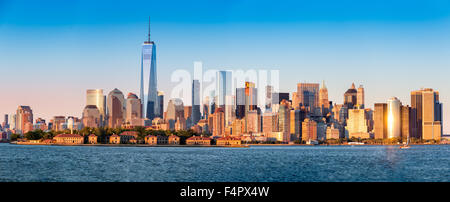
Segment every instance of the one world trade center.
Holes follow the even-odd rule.
[[[156,46],[154,42],[150,40],[150,21],[149,26],[148,41],[145,41],[142,46],[141,63],[141,74],[140,91],[140,95],[142,106],[142,117],[151,120],[160,115],[156,112],[159,112],[159,107],[157,97],[157,82],[156,59]]]

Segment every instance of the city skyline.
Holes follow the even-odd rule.
[[[448,40],[441,37],[450,32],[443,26],[449,23],[448,15],[413,20],[401,23],[393,19],[361,20],[368,24],[366,28],[353,24],[355,20],[334,22],[330,19],[321,19],[336,29],[330,32],[344,34],[333,37],[323,30],[319,19],[316,26],[306,25],[314,20],[303,22],[299,19],[291,24],[280,24],[280,30],[293,32],[286,37],[299,46],[305,45],[317,54],[304,53],[305,49],[295,49],[284,40],[277,40],[274,49],[267,48],[268,52],[275,51],[283,52],[270,59],[260,59],[266,54],[258,51],[252,55],[250,50],[264,47],[256,44],[257,40],[242,44],[230,43],[243,49],[229,52],[229,45],[211,49],[217,55],[209,54],[203,43],[221,44],[220,35],[203,39],[196,38],[200,47],[194,54],[181,55],[179,49],[186,51],[185,46],[196,47],[189,43],[180,43],[179,38],[187,37],[192,39],[193,35],[173,34],[163,35],[172,29],[186,28],[192,32],[200,27],[209,33],[219,33],[222,26],[229,31],[226,41],[241,40],[234,28],[249,25],[255,26],[242,30],[242,38],[246,38],[262,29],[261,22],[241,22],[232,20],[224,22],[220,20],[209,22],[169,22],[160,14],[152,18],[152,37],[158,44],[158,68],[159,86],[164,86],[159,89],[169,93],[174,84],[169,82],[170,73],[177,68],[183,68],[192,72],[194,61],[204,61],[205,67],[223,70],[239,68],[253,68],[259,66],[266,69],[280,68],[280,78],[284,78],[280,84],[280,92],[294,92],[297,84],[306,80],[310,83],[319,83],[326,80],[330,102],[342,104],[344,93],[352,83],[363,84],[365,88],[366,107],[374,109],[374,103],[386,102],[390,97],[398,97],[402,103],[410,105],[410,92],[426,86],[442,92],[441,101],[444,105],[444,133],[449,134],[450,130],[446,115],[449,111],[446,107],[450,90],[444,79],[448,71],[449,60],[445,58],[449,50]],[[69,38],[70,42],[82,41],[87,30],[96,30],[98,34],[102,33],[88,24],[79,23],[50,25],[45,24],[40,28],[25,23],[19,18],[16,24],[9,24],[15,20],[7,20],[16,14],[8,12],[0,18],[0,35],[1,53],[7,57],[0,65],[7,75],[1,82],[2,86],[8,86],[4,93],[15,99],[3,101],[0,110],[1,114],[11,114],[16,111],[18,105],[27,105],[32,108],[34,116],[49,120],[54,116],[60,115],[80,117],[86,103],[84,102],[86,89],[102,89],[107,93],[117,87],[124,94],[132,93],[139,94],[139,54],[139,43],[145,40],[146,29],[145,17],[136,17],[125,22],[119,21],[117,27],[133,27],[129,33],[132,37],[122,42],[117,37],[109,43],[125,44],[126,49],[113,51],[114,58],[103,65],[97,64],[112,55],[106,56],[110,51],[103,54],[97,54],[98,58],[80,52],[89,46],[82,44],[76,47],[72,45],[58,47],[59,65],[49,61],[51,55],[57,50],[51,44],[37,55],[43,57],[36,60],[36,56],[30,55],[30,60],[34,61],[39,71],[29,68],[29,62],[10,59],[18,56],[18,50],[28,43],[25,36],[23,42],[16,40],[10,40],[14,32],[29,26],[31,32],[41,32],[51,30],[65,30],[67,25],[76,29]],[[354,43],[349,44],[352,50],[346,49],[342,53],[330,54],[334,51],[338,52],[338,44],[348,42],[347,37],[354,35],[335,27],[339,25],[349,28],[357,34]],[[403,28],[409,26],[413,30],[429,26],[430,31],[412,32],[411,36],[401,39],[397,33],[398,29],[392,26],[397,23]],[[299,33],[299,28],[307,28],[304,33],[318,32],[323,34],[324,42],[309,35],[299,35],[298,39],[291,36]],[[19,76],[28,80],[25,84],[9,85]],[[417,60],[401,51],[411,47],[413,55],[421,55]],[[422,33],[427,40],[418,41],[416,46],[405,45],[415,41]],[[371,43],[387,39],[386,47]],[[89,40],[103,40],[101,35],[94,36]],[[44,37],[38,44],[54,40]],[[357,59],[353,61],[348,60],[354,56],[364,58],[369,60]],[[29,70],[30,75],[23,75],[23,72],[15,69]],[[377,31],[378,36],[367,35],[372,30]],[[307,39],[313,39],[315,43],[300,43]],[[77,70],[77,65],[85,65],[87,69]],[[262,33],[254,36],[258,39],[268,35]],[[330,60],[322,61],[319,53],[327,53],[322,57]],[[106,80],[96,79],[100,75],[111,79]],[[103,23],[100,27],[116,29]],[[47,94],[52,92],[60,96],[52,97]],[[431,48],[437,48],[431,53],[425,53]],[[55,32],[63,38],[68,35]],[[54,88],[56,82],[64,85]],[[224,51],[231,54],[220,56]],[[325,42],[330,42],[333,46],[327,46]],[[366,47],[357,45],[361,41]],[[62,41],[56,37],[56,44]],[[58,69],[61,64],[67,68]],[[111,72],[104,72],[112,66]],[[382,22],[392,22],[383,26]],[[16,42],[18,46],[12,46],[12,42]],[[306,56],[313,56],[314,61]],[[119,47],[108,44],[115,49]],[[273,34],[274,30],[266,30]],[[75,60],[75,64],[67,64]],[[274,41],[274,36],[268,37]],[[47,81],[54,76],[53,81]],[[72,56],[73,51],[78,54]],[[324,70],[318,72],[319,67]],[[378,58],[385,59],[379,62]],[[94,42],[93,47],[98,47]]]

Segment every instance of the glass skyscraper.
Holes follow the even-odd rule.
[[[217,71],[216,76],[216,87],[215,91],[216,95],[216,105],[223,107],[225,104],[225,100],[226,96],[232,95],[232,89],[231,91],[232,85],[232,76],[231,71]]]
[[[145,41],[142,46],[141,65],[141,73],[140,94],[142,106],[142,114],[143,118],[147,118],[151,120],[155,117],[158,116],[160,111],[159,108],[157,96],[157,83],[156,60],[156,46],[154,42],[150,40],[150,27],[149,30],[148,41]]]

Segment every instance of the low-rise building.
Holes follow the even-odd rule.
[[[98,142],[98,137],[94,134],[92,134],[88,136],[88,143],[91,144],[97,144]]]
[[[147,135],[145,138],[145,144],[156,145],[157,143],[157,136],[151,135]]]
[[[120,136],[120,142],[121,144],[125,144],[130,143],[137,142],[136,140],[138,136],[138,132],[134,131],[126,131],[122,132],[119,136]]]
[[[241,145],[241,138],[237,137],[220,137],[222,138],[218,138],[216,144],[219,145],[225,146],[228,145]]]
[[[168,144],[171,145],[179,145],[180,143],[180,137],[179,137],[175,135],[170,135],[168,138]]]
[[[110,136],[109,141],[110,144],[120,144],[120,137],[121,136],[114,134]]]
[[[186,140],[186,144],[189,145],[210,145],[211,143],[211,138],[207,137],[195,136],[193,136],[191,137]]]
[[[84,138],[81,136],[77,134],[59,134],[52,139],[54,139],[56,144],[83,144],[84,142]]]

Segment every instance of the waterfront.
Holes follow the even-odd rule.
[[[414,145],[409,149],[401,150],[396,146],[254,146],[247,148],[229,148],[209,147],[205,148],[189,147],[102,147],[23,145],[0,144],[0,181],[5,182],[17,181],[24,182],[32,181],[45,182],[71,182],[75,181],[90,182],[104,181],[111,182],[181,182],[226,182],[230,181],[237,182],[355,182],[363,181],[380,182],[450,181],[450,145]]]

